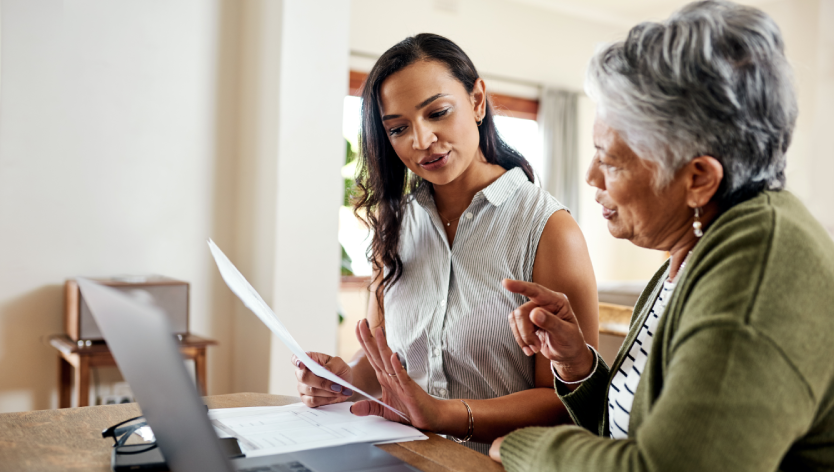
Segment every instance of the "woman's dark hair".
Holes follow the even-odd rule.
[[[407,38],[389,49],[378,59],[369,74],[362,92],[362,119],[361,123],[359,169],[357,179],[359,194],[353,210],[374,232],[368,256],[377,274],[375,295],[381,312],[384,313],[383,298],[385,291],[400,279],[403,267],[399,253],[400,233],[404,212],[413,192],[423,180],[410,173],[393,149],[381,120],[380,107],[380,88],[384,81],[393,74],[418,61],[436,61],[445,65],[456,79],[461,82],[468,93],[472,93],[479,75],[471,60],[455,43],[439,35],[425,33]],[[521,166],[530,181],[534,181],[533,169],[525,158],[501,139],[495,127],[491,105],[487,99],[483,121],[479,129],[479,146],[488,163],[499,165],[507,170]],[[359,212],[366,209],[364,217]]]

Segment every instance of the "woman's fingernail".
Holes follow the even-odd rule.
[[[370,330],[370,328],[369,323],[367,319],[368,318],[364,319],[365,324],[368,329]]]
[[[387,337],[387,334],[384,327],[383,326],[382,331],[384,336]]]
[[[301,364],[300,360],[296,360],[296,363],[295,363],[298,368],[302,367],[301,366]]]
[[[345,388],[345,389],[342,390],[342,394],[346,396],[350,396],[353,395],[353,391],[350,389]]]
[[[333,392],[338,392],[342,391],[342,386],[337,384],[332,384],[331,386],[331,390],[335,391]]]
[[[529,347],[524,346],[522,349],[525,355],[530,356],[531,354]]]

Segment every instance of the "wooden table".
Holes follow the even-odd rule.
[[[633,310],[633,307],[599,302],[599,332],[603,334],[607,334],[624,337],[627,335]]]
[[[58,350],[59,402],[59,408],[67,408],[71,406],[71,394],[74,389],[78,399],[78,406],[83,407],[89,405],[90,367],[109,366],[117,366],[105,342],[97,342],[90,345],[81,345],[71,340],[66,334],[49,336],[48,340],[50,345]],[[215,340],[204,338],[190,334],[182,337],[179,343],[181,353],[185,359],[193,360],[195,365],[195,380],[201,392],[206,394],[206,346],[218,344]]]
[[[126,404],[0,414],[0,470],[20,472],[27,471],[66,471],[109,472],[112,440],[101,438],[102,429],[140,414],[138,404]],[[499,472],[505,469],[485,456],[434,434],[428,432],[429,440],[382,445],[378,447],[423,471],[430,472],[462,471],[467,472]],[[296,397],[251,393],[234,394],[205,397],[206,404],[211,408],[226,408],[250,406],[278,406],[298,402]]]

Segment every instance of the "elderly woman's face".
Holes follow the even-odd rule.
[[[586,176],[588,184],[597,188],[595,200],[603,206],[603,216],[608,222],[608,229],[614,237],[628,240],[641,247],[668,250],[671,243],[680,233],[680,229],[688,224],[685,187],[676,178],[671,184],[660,190],[655,189],[654,178],[657,165],[653,162],[642,159],[620,138],[619,134],[597,117],[594,127],[594,141],[596,152]]]

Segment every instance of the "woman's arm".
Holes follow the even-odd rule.
[[[598,308],[595,280],[583,235],[568,212],[559,211],[551,215],[543,231],[537,250],[533,273],[534,281],[546,287],[565,292],[577,306],[577,320],[589,343],[597,346]],[[536,353],[535,388],[492,399],[482,400],[467,400],[472,412],[474,422],[473,441],[488,442],[524,426],[551,425],[570,422],[570,417],[553,390],[553,379],[548,359]],[[466,436],[468,428],[468,411],[459,400],[441,400],[430,397],[424,392],[415,392],[416,383],[399,379],[388,388],[393,392],[387,395],[409,414],[416,427],[460,437]],[[392,353],[385,342],[376,340],[377,330],[364,329],[366,350],[371,350],[378,366]],[[367,402],[353,412],[360,414],[390,415],[377,405]],[[391,381],[387,373],[382,372],[380,376],[387,382]],[[374,329],[374,321],[369,316],[370,327]],[[391,361],[392,368],[397,369],[396,362]]]
[[[459,399],[441,400],[429,395],[409,377],[396,355],[387,344],[384,332],[379,327],[372,332],[366,324],[360,322],[357,335],[382,387],[382,401],[405,413],[410,423],[421,429],[462,437],[467,435],[469,422],[467,409]],[[473,441],[488,442],[523,426],[549,425],[569,421],[569,417],[552,389],[552,378],[547,361],[542,355],[536,366],[536,388],[489,400],[466,400],[472,411],[474,423]],[[393,421],[406,422],[394,413],[371,401],[360,401],[350,409],[359,416],[378,415]]]
[[[533,271],[533,282],[551,290],[565,294],[568,298],[586,342],[598,349],[599,307],[596,280],[585,240],[580,228],[570,214],[566,211],[556,211],[549,219],[543,231],[536,254]]]
[[[555,291],[565,293],[569,298],[578,322],[587,343],[598,347],[598,298],[595,277],[583,234],[571,215],[566,211],[557,211],[549,218],[540,238],[533,269],[533,282]],[[570,422],[570,416],[553,391],[553,376],[550,370],[550,361],[536,352],[536,388],[489,400],[468,400],[475,422],[474,441],[487,442],[524,426],[552,425]],[[465,407],[456,399],[444,405],[446,413],[441,416],[446,420],[442,432],[461,437],[466,434],[468,417]]]
[[[538,353],[536,359],[536,387],[493,399],[479,400],[466,400],[471,408],[474,422],[473,441],[482,442],[490,442],[519,428],[531,426],[550,426],[570,422],[570,417],[553,389],[553,379],[548,360]],[[464,405],[458,400],[437,400],[441,403],[438,416],[441,421],[436,432],[462,437],[466,436],[468,427],[468,413]]]

